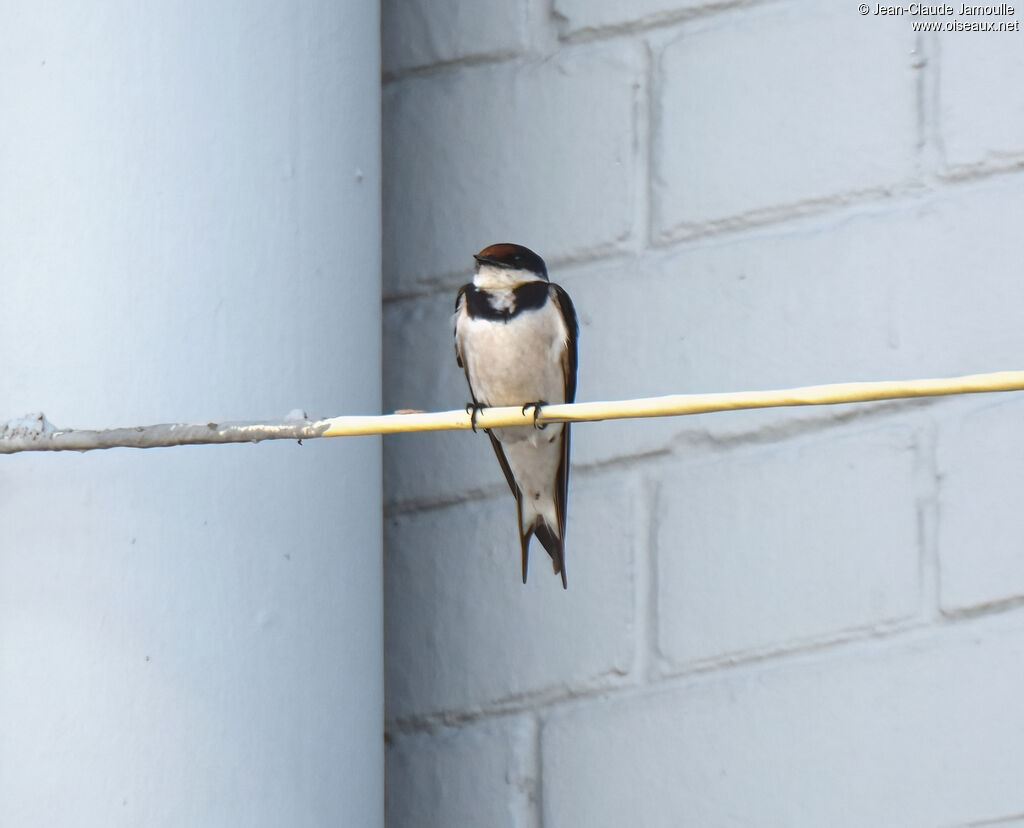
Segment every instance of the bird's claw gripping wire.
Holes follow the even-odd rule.
[[[477,432],[476,422],[477,414],[487,406],[473,402],[471,402],[466,404],[465,410],[471,419],[471,428],[474,434]]]
[[[543,406],[547,405],[547,401],[539,400],[539,401],[527,403],[523,405],[521,410],[524,415],[526,414],[528,409],[532,408],[534,412],[533,417],[533,423],[535,428],[539,430],[545,429],[547,424],[538,424],[538,418],[540,415]]]

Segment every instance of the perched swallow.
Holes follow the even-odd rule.
[[[578,324],[572,301],[560,286],[550,283],[544,261],[535,252],[516,244],[502,243],[488,246],[474,256],[476,262],[473,281],[458,290],[454,323],[456,360],[466,373],[474,409],[486,406],[533,406],[535,417],[542,405],[574,402],[576,389]],[[568,423],[538,427],[520,426],[486,430],[517,504],[523,583],[527,578],[529,542],[535,534],[550,556],[555,574],[561,574],[563,588],[567,586],[564,553],[571,428]]]

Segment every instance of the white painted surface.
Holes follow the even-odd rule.
[[[525,44],[526,0],[477,0],[467,3],[456,0],[382,0],[382,57],[384,70],[391,73],[468,58],[478,60],[514,54]]]
[[[941,42],[942,72],[938,87],[940,114],[943,126],[943,152],[950,171],[956,173],[981,165],[1014,167],[1024,162],[1024,138],[1019,127],[1024,111],[1024,52],[1021,48],[1021,32],[1006,32],[1003,36],[944,38]],[[1010,20],[1018,19],[1021,9],[1016,7],[1016,14]]]
[[[387,774],[389,786],[403,794],[389,814],[390,824],[416,826],[422,825],[485,826],[492,828],[518,828],[532,824],[537,792],[533,769],[537,728],[527,716],[515,716],[486,721],[478,726],[450,728],[404,740],[388,754]]]
[[[559,31],[570,37],[590,35],[606,28],[643,25],[649,25],[662,21],[668,21],[694,14],[695,10],[719,4],[705,0],[638,0],[629,4],[620,3],[613,0],[553,0],[552,7],[559,25]]]
[[[919,524],[915,503],[928,489],[928,477],[916,474],[924,464],[910,428],[882,427],[838,438],[833,436],[734,453],[730,463],[722,463],[717,452],[696,452],[662,477],[654,540],[658,582],[658,651],[667,671],[682,670],[696,663],[774,650],[790,642],[835,638],[870,625],[899,622],[914,616],[919,606]]]
[[[515,61],[410,79],[384,87],[383,111],[390,128],[384,134],[384,160],[396,188],[387,208],[393,228],[408,227],[410,239],[383,247],[387,291],[406,293],[437,285],[437,275],[465,274],[473,252],[492,242],[516,241],[540,252],[548,263],[594,249],[610,247],[633,232],[636,174],[633,154],[635,97],[642,68],[641,54],[629,44],[567,51],[542,61]],[[426,224],[446,231],[422,233],[417,229]]]
[[[945,423],[938,449],[938,470],[944,480],[940,502],[941,510],[937,533],[941,577],[939,586],[942,609],[949,612],[973,610],[1004,601],[1016,601],[1024,594],[1024,512],[1018,507],[1024,486],[1024,435],[1018,425],[1024,411],[1020,394],[1003,399],[991,400],[989,406],[979,407]]]
[[[769,6],[689,28],[659,50],[655,61],[652,165],[654,232],[660,240],[691,234],[710,221],[732,223],[789,206],[866,190],[884,190],[908,183],[914,173],[916,133],[914,36],[908,25],[880,26],[861,19],[847,4],[832,2],[815,7],[808,4]]]
[[[144,423],[281,417],[298,406],[314,415],[377,410],[379,403],[379,73],[376,5],[366,2],[137,4],[111,1],[99,4],[7,3],[0,33],[0,110],[5,127],[0,149],[0,401],[4,419],[41,409],[59,426],[98,427]],[[0,464],[0,818],[4,825],[380,825],[383,802],[379,442],[362,440],[6,457]]]
[[[846,828],[1004,824],[1003,817],[1020,815],[1020,765],[1015,756],[1024,719],[1024,672],[1005,668],[1024,657],[1024,619],[1019,616],[965,622],[961,628],[940,627],[896,641],[777,664],[665,686],[643,697],[596,700],[591,704],[563,708],[552,715],[542,737],[544,825],[618,826],[628,824],[670,828],[680,825],[749,826],[831,825]]]
[[[1024,812],[1020,660],[1024,650],[1021,395],[576,425],[567,532],[568,592],[539,567],[520,585],[514,504],[484,436],[456,433],[391,437],[385,443],[389,824],[560,826],[956,826],[1019,823]],[[526,243],[547,259],[552,280],[570,291],[581,320],[579,400],[792,386],[822,382],[954,375],[1024,366],[1024,256],[1020,73],[1024,33],[913,35],[908,18],[863,17],[846,0],[775,2],[527,0],[526,44],[512,57],[468,51],[499,37],[468,39],[460,56],[388,79],[385,91],[385,408],[454,409],[469,398],[453,356],[450,322],[456,288],[470,276],[473,252],[498,240]]]

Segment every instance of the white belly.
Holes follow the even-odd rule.
[[[457,319],[457,335],[473,394],[479,403],[491,406],[520,405],[541,400],[551,403],[565,403],[565,383],[562,360],[567,340],[567,330],[559,312],[551,301],[540,309],[522,312],[507,322],[471,318],[463,311]]]

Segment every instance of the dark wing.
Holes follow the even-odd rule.
[[[567,338],[566,347],[562,357],[562,363],[565,380],[565,403],[571,403],[575,399],[577,379],[577,345],[579,330],[576,313],[572,302],[568,294],[558,284],[550,284],[551,294],[565,322],[567,329]]]
[[[471,282],[460,287],[457,293],[455,304],[455,321],[454,327],[455,352],[457,363],[460,368],[465,368],[461,352],[458,339],[457,325],[458,315],[465,301],[465,294],[472,286]],[[469,381],[468,372],[467,374],[467,382]],[[472,388],[470,383],[471,394]]]
[[[565,423],[562,430],[561,441],[561,459],[557,470],[555,492],[556,515],[558,520],[559,544],[559,555],[555,561],[556,566],[560,566],[563,588],[567,588],[566,571],[564,555],[564,547],[567,518],[568,485],[570,465],[570,423]]]
[[[575,400],[577,381],[579,327],[575,309],[569,296],[559,285],[551,284],[552,296],[566,324],[567,332],[566,347],[562,356],[562,365],[565,381],[565,402],[570,403]],[[563,428],[561,438],[561,457],[556,476],[555,496],[556,514],[558,519],[559,545],[559,559],[563,588],[567,588],[566,570],[564,556],[564,545],[567,520],[568,480],[569,482],[571,434],[570,424],[566,423]]]
[[[485,429],[507,481],[513,494],[518,502],[521,497],[521,493],[515,479],[500,442],[489,429]]]
[[[517,506],[517,523],[521,546],[523,583],[526,584],[528,565],[528,556],[529,540],[532,534],[532,530],[524,532],[522,513],[522,494],[516,482],[500,441],[494,435],[490,430],[485,430],[487,434],[509,486],[515,498]]]

